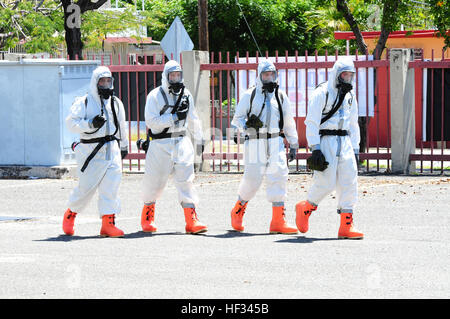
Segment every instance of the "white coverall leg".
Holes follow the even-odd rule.
[[[284,145],[280,137],[268,139],[253,139],[245,141],[244,150],[245,157],[244,164],[245,165],[244,174],[241,180],[238,191],[239,198],[245,201],[249,201],[253,198],[260,187],[264,178],[266,179],[266,197],[269,202],[274,203],[284,202],[286,199],[286,185],[288,177],[288,170]]]
[[[114,152],[119,154],[108,161],[101,159],[106,157],[106,146],[104,151],[100,150],[97,154],[90,162],[85,171],[81,173],[80,169],[84,163],[86,158],[90,153],[85,156],[81,155],[83,145],[79,144],[75,149],[77,159],[79,184],[73,190],[69,198],[68,204],[68,208],[77,213],[82,212],[95,194],[98,189],[98,208],[100,216],[111,214],[116,214],[120,213],[120,201],[118,197],[118,192],[121,180],[122,172],[121,156],[116,141],[112,141],[110,147],[117,148]],[[87,151],[91,151],[90,147]]]
[[[314,171],[312,185],[308,192],[307,198],[310,203],[316,206],[329,194],[336,189],[337,207],[341,212],[352,212],[357,200],[357,167],[353,149],[348,136],[341,137],[337,136],[323,136],[321,142],[321,150],[329,164],[327,169],[322,172],[318,171]],[[337,157],[338,146],[337,139],[341,140],[341,152]]]
[[[194,153],[192,144],[188,137],[177,137],[179,138],[156,140],[150,141],[148,151],[146,157],[146,166],[144,178],[144,182],[143,199],[145,204],[149,204],[156,201],[160,198],[169,178],[173,173],[174,182],[178,192],[178,199],[181,204],[192,204],[197,205],[198,201],[193,182],[195,176],[193,163],[194,159]]]

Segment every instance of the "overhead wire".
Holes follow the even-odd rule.
[[[240,12],[241,12],[245,22],[249,30],[251,35],[261,57],[262,55],[262,54],[257,42],[254,36],[250,26],[241,7],[238,0],[236,0],[236,2],[239,8]]]

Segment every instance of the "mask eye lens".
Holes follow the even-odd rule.
[[[112,78],[106,77],[102,77],[104,78],[100,78],[98,82],[98,86],[104,88],[112,88]]]
[[[264,72],[261,72],[261,79],[262,83],[267,83],[276,82],[276,72],[272,71],[268,71]]]
[[[168,77],[169,83],[180,83],[182,80],[182,76],[181,72],[177,71],[176,72],[172,72],[168,74]]]
[[[353,82],[354,73],[352,72],[345,71],[340,74],[340,78],[342,82],[350,84]]]

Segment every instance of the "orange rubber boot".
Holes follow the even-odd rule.
[[[301,233],[305,233],[307,232],[309,227],[309,223],[308,221],[311,214],[311,213],[317,209],[317,206],[315,206],[311,204],[307,201],[302,201],[298,203],[297,203],[295,208],[296,210],[296,225],[298,229]]]
[[[153,204],[148,205],[144,205],[141,216],[141,222],[142,230],[145,232],[156,232],[157,228],[154,222],[155,206],[154,202]]]
[[[124,233],[124,232],[115,226],[115,217],[114,213],[109,215],[103,215],[102,218],[102,225],[101,229],[100,234],[103,237],[123,237]]]
[[[237,231],[242,232],[244,229],[243,222],[243,218],[248,201],[244,204],[239,200],[238,200],[235,205],[232,211],[231,212],[231,224],[233,229]]]
[[[185,229],[187,234],[195,234],[202,233],[207,231],[207,226],[202,223],[199,221],[196,213],[195,208],[184,208],[184,213],[185,217],[186,225]]]
[[[352,213],[340,213],[340,227],[338,233],[338,238],[341,239],[363,239],[364,235],[358,231],[358,230],[353,227],[353,218]]]
[[[73,212],[69,209],[67,209],[64,215],[63,220],[63,230],[66,235],[70,236],[74,235],[74,224],[77,213]]]
[[[284,206],[275,206],[277,207],[273,207],[273,211],[272,220],[270,226],[270,233],[275,234],[275,233],[288,234],[297,234],[298,232],[297,228],[289,226],[285,220],[285,212],[284,214],[285,209]]]

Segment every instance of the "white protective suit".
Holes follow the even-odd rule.
[[[68,207],[72,211],[78,213],[82,211],[88,203],[97,189],[99,193],[98,208],[100,216],[111,214],[118,214],[120,210],[120,201],[118,197],[118,192],[122,174],[121,150],[128,150],[128,141],[127,128],[123,103],[115,97],[115,110],[119,126],[115,135],[119,141],[113,140],[103,145],[89,163],[85,170],[81,173],[81,168],[98,143],[79,143],[74,149],[77,161],[79,182],[76,188],[72,191],[68,203]],[[66,119],[66,124],[69,130],[80,134],[80,140],[86,140],[103,137],[114,134],[116,127],[111,106],[111,97],[103,101],[104,106],[103,110],[106,121],[100,129],[94,128],[90,123],[95,116],[101,114],[102,104],[97,89],[98,80],[103,77],[112,77],[110,70],[104,66],[99,66],[94,71],[91,78],[89,92],[84,96],[77,99],[71,107],[71,112]]]
[[[180,204],[184,207],[196,207],[198,200],[193,184],[194,176],[194,148],[190,138],[188,132],[194,137],[194,143],[197,145],[202,143],[203,139],[201,124],[200,120],[195,109],[193,98],[188,89],[184,87],[184,95],[188,97],[189,105],[189,109],[185,120],[177,121],[177,117],[171,113],[172,107],[167,108],[163,114],[160,114],[166,104],[161,88],[163,90],[170,106],[174,106],[178,97],[178,94],[169,93],[168,72],[175,70],[181,70],[180,66],[176,61],[172,60],[166,63],[163,71],[161,86],[157,87],[150,92],[147,97],[145,109],[145,118],[146,126],[155,134],[161,133],[168,127],[167,133],[187,132],[183,136],[150,140],[148,150],[146,156],[145,173],[143,183],[143,200],[146,205],[154,202],[159,199],[170,176],[173,172],[175,185],[178,191],[178,197]]]
[[[309,147],[313,150],[320,149],[329,165],[324,171],[314,171],[313,178],[313,184],[308,193],[307,199],[311,204],[316,205],[327,195],[335,189],[338,200],[338,212],[351,213],[357,200],[357,165],[355,157],[359,152],[360,133],[358,123],[358,107],[355,95],[353,90],[347,93],[340,108],[332,117],[322,124],[320,124],[322,117],[331,110],[333,104],[338,97],[337,78],[343,71],[350,70],[355,71],[353,61],[346,56],[336,61],[329,75],[329,80],[316,88],[311,97],[308,104],[308,113],[305,121],[306,129],[306,136]],[[348,136],[319,136],[319,129],[340,130],[347,130]],[[325,97],[328,90],[328,98]]]
[[[264,176],[266,176],[266,193],[268,201],[274,203],[283,203],[286,198],[286,185],[289,171],[287,166],[286,151],[282,136],[278,136],[267,139],[265,138],[258,139],[254,138],[244,140],[244,174],[239,186],[238,193],[240,200],[249,201],[254,196],[261,185]],[[261,72],[271,69],[275,70],[273,63],[263,58],[258,65],[256,83],[256,92],[252,103],[251,114],[259,115],[265,100],[266,104],[259,119],[265,124],[258,132],[267,132],[271,134],[280,132],[279,124],[280,118],[280,113],[275,93],[264,93],[262,89],[262,83],[260,77]],[[283,131],[291,148],[298,148],[298,137],[295,122],[291,110],[289,99],[285,92],[279,90],[278,93],[282,107],[284,123]],[[246,126],[252,92],[254,88],[249,88],[243,95],[238,104],[231,124],[241,131],[248,133]]]

